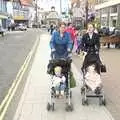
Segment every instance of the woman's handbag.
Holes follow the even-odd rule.
[[[76,87],[76,81],[72,72],[70,72],[70,88],[72,88]]]

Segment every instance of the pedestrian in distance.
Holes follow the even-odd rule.
[[[2,37],[4,36],[4,32],[5,32],[1,24],[0,26],[0,33]]]
[[[76,51],[77,55],[80,55],[81,49],[82,38],[83,34],[82,33],[84,32],[80,31],[79,31],[76,38],[77,40],[77,47]]]
[[[72,23],[68,23],[68,25],[65,31],[70,33],[70,35],[72,42],[72,49],[75,48],[77,48],[77,39],[76,38],[77,32],[75,28],[76,27],[73,27]]]
[[[54,30],[54,25],[52,23],[50,26],[50,32],[51,36]]]

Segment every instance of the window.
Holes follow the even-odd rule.
[[[7,11],[6,2],[7,1],[0,0],[0,11],[2,12],[6,12]]]
[[[117,16],[111,16],[110,19],[110,26],[112,27],[116,27],[117,23]]]
[[[110,11],[112,12],[110,13],[117,13],[117,5],[113,6],[112,6]]]
[[[106,14],[108,12],[108,8],[104,8],[103,10],[102,8],[102,14]]]
[[[101,20],[101,25],[103,26],[107,26],[107,17],[102,17]]]

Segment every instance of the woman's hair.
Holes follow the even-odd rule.
[[[94,26],[92,27],[95,28],[95,25],[92,23],[88,23],[87,27],[90,25]]]
[[[70,26],[72,23],[70,21],[67,26]]]
[[[87,30],[85,29],[81,31],[81,32],[82,37],[85,33],[86,35]]]
[[[67,26],[66,25],[65,22],[61,22],[57,25],[60,27],[63,25]]]

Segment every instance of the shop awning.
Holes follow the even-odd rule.
[[[24,16],[14,16],[14,20],[26,20]]]
[[[0,18],[5,19],[9,18],[8,17],[4,15],[0,15]]]

